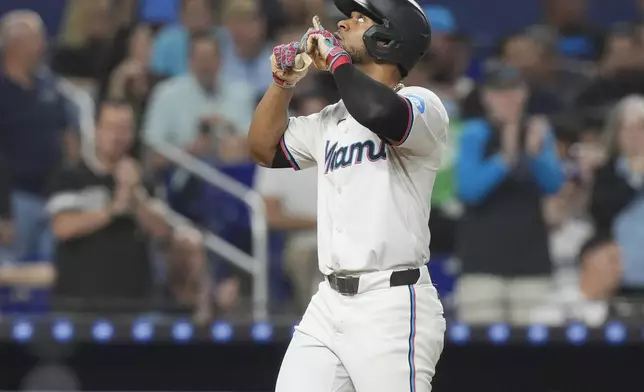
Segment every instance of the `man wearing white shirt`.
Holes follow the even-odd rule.
[[[293,286],[298,307],[303,311],[322,280],[321,276],[317,271],[317,234],[316,230],[317,220],[317,176],[315,171],[300,171],[294,172],[290,169],[270,169],[259,167],[255,181],[255,189],[264,196],[269,227],[274,230],[286,231],[288,235],[284,253],[284,266]]]
[[[220,55],[217,41],[207,33],[194,35],[191,39],[190,56],[190,74],[174,77],[159,84],[153,91],[143,125],[143,135],[146,141],[151,144],[166,143],[185,149],[191,154],[201,157],[212,157],[216,151],[215,144],[233,138],[245,138],[255,104],[254,90],[246,84],[216,78],[220,63]],[[166,161],[156,159],[153,166],[160,167],[165,166]]]

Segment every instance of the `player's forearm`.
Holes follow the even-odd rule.
[[[343,101],[348,111],[356,121],[376,134],[393,142],[397,142],[403,139],[408,127],[411,113],[410,107],[404,98],[397,94],[394,89],[379,82],[368,76],[351,64],[344,64],[335,69],[333,74]]]
[[[271,85],[258,105],[255,111],[249,130],[248,141],[251,157],[259,164],[266,167],[271,167],[280,138],[282,137],[288,125],[288,107],[293,95],[292,89],[285,89],[275,85]]]

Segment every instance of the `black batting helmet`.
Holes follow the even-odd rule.
[[[367,52],[377,60],[398,65],[404,77],[425,54],[431,41],[431,30],[429,22],[423,10],[415,0],[334,0],[337,8],[345,15],[350,18],[352,12],[359,12],[374,20],[376,24],[365,32],[363,39]]]

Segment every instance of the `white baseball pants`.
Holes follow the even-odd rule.
[[[333,290],[326,281],[321,283],[292,339],[284,358],[277,381],[276,392],[430,392],[436,365],[443,349],[446,325],[441,304],[435,288],[432,284],[427,268],[421,268],[421,276],[417,284],[408,286],[388,287],[391,271],[374,272],[362,276],[360,280],[359,293],[352,296],[342,295]]]

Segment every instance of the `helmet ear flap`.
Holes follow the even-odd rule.
[[[392,57],[400,46],[400,38],[392,35],[390,30],[383,26],[375,25],[368,29],[363,36],[363,40],[368,53],[370,56],[378,60],[388,62],[394,62],[391,57]]]

